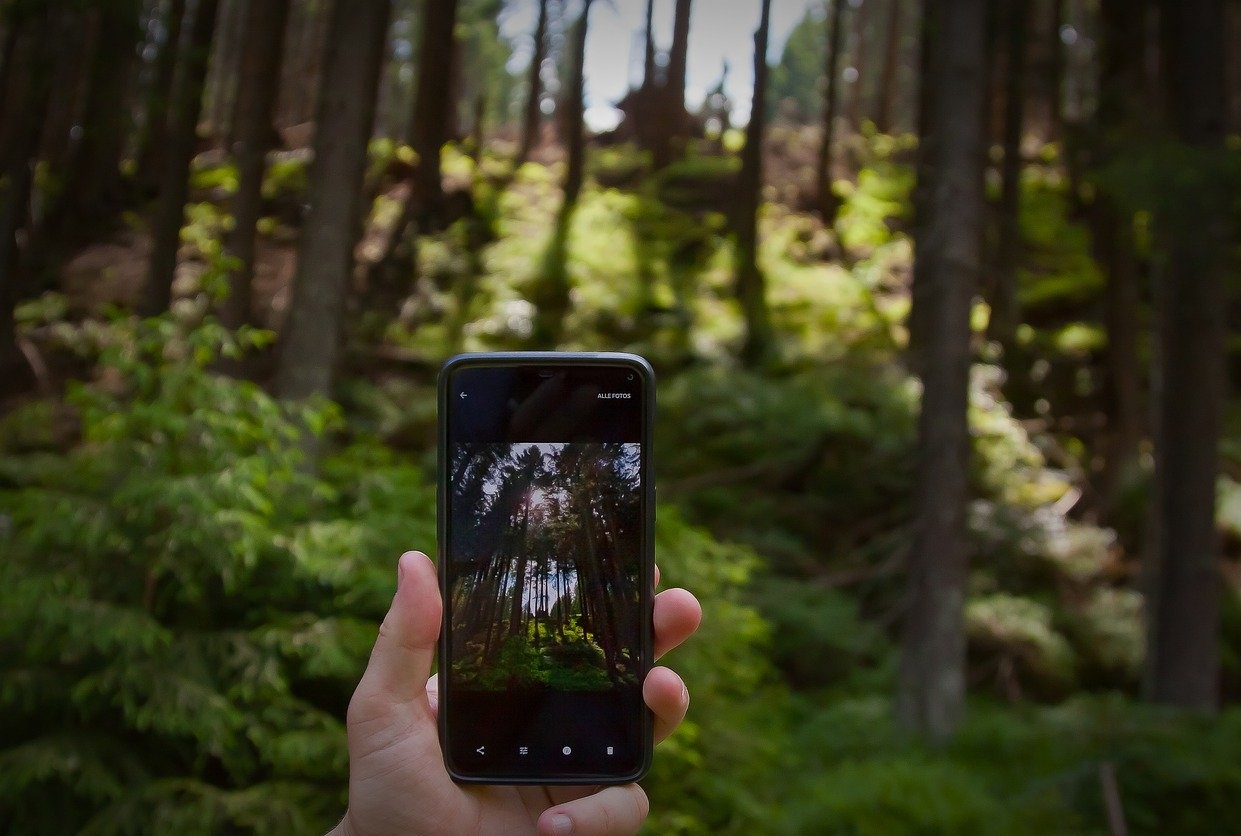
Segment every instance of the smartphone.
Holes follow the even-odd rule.
[[[636,781],[649,769],[652,747],[652,720],[642,698],[642,683],[652,663],[653,543],[654,501],[650,439],[655,397],[653,371],[641,356],[615,353],[518,352],[460,355],[447,361],[439,377],[438,537],[440,577],[445,608],[440,648],[439,732],[447,770],[456,781],[469,783],[598,785]]]

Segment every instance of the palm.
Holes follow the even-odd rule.
[[[441,624],[442,608],[434,568],[424,554],[408,553],[401,558],[397,593],[382,626],[367,668],[348,708],[348,735],[350,766],[349,811],[337,831],[348,836],[431,836],[440,834],[553,832],[554,820],[564,817],[587,833],[636,833],[647,813],[646,795],[635,783],[619,787],[464,786],[454,783],[446,772],[437,732],[438,686],[435,678],[427,681]],[[697,600],[685,590],[670,590],[656,595],[654,613],[656,658],[680,643],[696,629],[701,613]],[[656,742],[671,733],[684,715],[689,698],[681,679],[667,668],[653,667],[643,684],[643,698],[653,713]]]

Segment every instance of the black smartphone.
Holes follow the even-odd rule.
[[[652,748],[652,720],[642,698],[642,683],[652,663],[653,541],[654,503],[650,436],[654,405],[654,375],[648,363],[637,355],[608,353],[518,352],[460,355],[446,362],[439,377],[439,567],[445,610],[440,648],[439,730],[446,765],[454,780],[473,783],[595,785],[636,781],[649,767]]]

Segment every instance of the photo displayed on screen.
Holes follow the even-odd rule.
[[[456,688],[483,691],[540,690],[603,691],[639,683],[639,589],[641,500],[640,445],[633,443],[454,444],[449,464],[452,622],[450,639],[452,679]]]

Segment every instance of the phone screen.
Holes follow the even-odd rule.
[[[651,551],[648,422],[652,382],[646,362],[626,356],[554,355],[518,361],[492,355],[450,361],[441,384],[442,428],[441,476],[442,568],[446,609],[441,661],[441,731],[449,770],[462,781],[599,783],[637,778],[650,758],[650,726],[640,687],[650,664]]]

